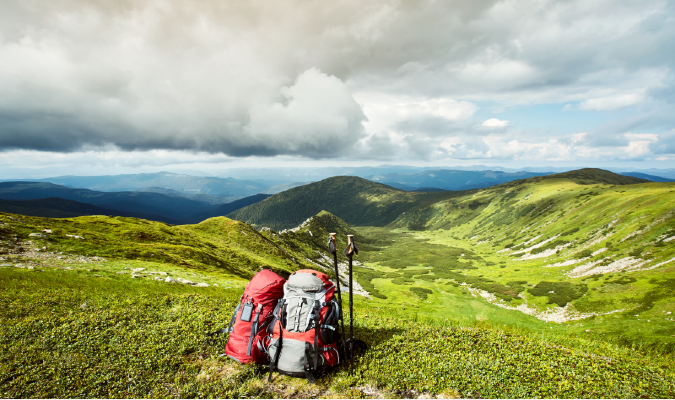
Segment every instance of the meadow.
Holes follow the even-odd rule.
[[[675,396],[674,342],[675,244],[675,185],[587,180],[577,177],[542,177],[444,197],[433,203],[426,202],[397,215],[388,226],[351,226],[325,210],[293,229],[278,232],[219,217],[194,225],[173,225],[130,218],[98,216],[52,219],[0,214],[0,395],[4,397],[124,397],[390,398],[530,398],[666,398]],[[263,266],[284,275],[300,268],[323,269],[333,275],[326,249],[327,232],[337,232],[340,249],[347,233],[355,234],[360,251],[353,270],[365,296],[355,296],[356,336],[366,341],[370,349],[349,368],[345,365],[311,385],[304,380],[276,375],[270,384],[263,367],[243,366],[221,355],[228,336],[207,336],[227,323],[247,280]],[[344,272],[345,256],[337,256]]]

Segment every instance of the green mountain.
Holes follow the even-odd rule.
[[[267,227],[277,230],[295,227],[310,217],[324,210],[336,215],[353,225],[385,226],[412,207],[434,203],[441,199],[450,198],[457,194],[450,192],[408,192],[356,177],[342,176],[326,179],[311,184],[293,188],[275,195],[260,202],[228,214],[229,218],[240,220],[257,227]]]

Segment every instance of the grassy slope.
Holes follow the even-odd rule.
[[[507,323],[511,322],[534,329],[546,329],[600,336],[637,343],[650,343],[671,350],[675,342],[675,323],[670,312],[675,312],[675,241],[665,241],[675,235],[675,187],[672,183],[596,184],[584,174],[561,174],[557,176],[531,179],[499,186],[410,211],[393,223],[394,231],[362,227],[362,233],[391,238],[395,244],[383,246],[381,251],[363,253],[362,258],[373,271],[365,276],[387,298],[386,302],[434,316],[465,320],[487,319]],[[545,312],[560,311],[569,322],[558,324],[545,323],[521,312],[500,308],[489,303],[497,303],[510,308],[524,307],[546,319]],[[423,299],[412,297],[411,286],[431,290]],[[475,289],[483,290],[483,297],[497,296],[488,303]],[[621,177],[617,183],[630,183]]]
[[[413,320],[392,310],[356,301],[356,335],[368,343],[371,349],[355,366],[352,377],[345,366],[311,386],[303,379],[278,376],[268,385],[264,370],[240,365],[225,357],[218,357],[225,345],[226,337],[207,337],[206,333],[225,325],[242,289],[198,288],[128,279],[118,274],[105,274],[106,264],[100,264],[97,277],[84,269],[69,271],[51,269],[43,272],[0,268],[0,324],[0,394],[4,397],[109,397],[113,398],[210,397],[290,397],[294,398],[339,397],[411,397],[424,393],[455,397],[667,397],[675,395],[673,367],[657,356],[646,357],[638,353],[591,340],[532,335],[519,330],[488,325],[462,325],[440,321]]]
[[[254,231],[247,225],[219,217],[196,225],[178,227],[127,218],[84,217],[60,220],[1,215],[2,248],[13,254],[20,247],[46,246],[48,251],[104,257],[108,259],[34,260],[27,253],[1,255],[13,264],[33,265],[35,269],[0,268],[0,323],[6,328],[0,334],[0,393],[9,397],[366,397],[380,394],[387,397],[417,396],[420,392],[467,397],[674,397],[672,353],[661,355],[652,348],[641,351],[636,340],[668,342],[673,327],[653,328],[645,319],[664,325],[673,296],[660,281],[672,279],[669,265],[649,271],[575,278],[562,275],[572,267],[541,267],[602,246],[609,240],[617,243],[594,258],[611,254],[619,258],[645,244],[641,258],[651,257],[650,266],[672,256],[672,241],[660,246],[672,226],[671,184],[587,185],[556,178],[542,182],[520,182],[501,188],[471,192],[407,213],[395,222],[398,228],[360,227],[356,234],[365,268],[357,268],[356,276],[388,299],[356,300],[356,333],[372,347],[350,378],[344,368],[312,386],[299,379],[279,377],[269,386],[261,372],[219,357],[225,338],[207,339],[203,334],[224,325],[246,281],[239,276],[248,276],[263,263],[283,272],[320,259],[328,231],[338,231],[339,237],[356,232],[337,217],[323,211],[295,232]],[[563,324],[547,324],[520,312],[499,308],[476,295],[475,286],[510,299],[509,305],[526,303],[535,309],[553,308],[548,294],[535,296],[529,290],[543,280],[588,285],[585,295],[570,303],[585,311],[601,309],[597,301],[611,299],[601,306],[612,308],[626,298],[647,310],[610,314]],[[496,253],[542,234],[532,245],[575,227],[581,229],[561,238],[574,242],[556,255],[523,261],[509,251]],[[140,267],[221,287],[200,288],[131,278],[128,270]],[[632,229],[633,220],[627,217],[597,232],[627,210],[634,212],[643,232],[620,242]],[[619,332],[632,339],[633,349],[610,344]],[[28,238],[28,233],[53,228],[52,238]],[[67,238],[65,233],[83,235],[85,239]],[[513,297],[516,288],[525,299]],[[434,317],[427,321],[413,315]],[[436,226],[433,230],[409,230]]]
[[[245,224],[222,217],[213,218],[196,225],[173,226],[165,223],[122,217],[91,216],[61,219],[52,219],[23,216],[12,217],[0,212],[0,239],[4,245],[14,246],[13,242],[21,242],[26,249],[47,247],[43,253],[64,252],[68,254],[83,254],[108,258],[151,261],[190,268],[201,271],[221,271],[238,277],[250,277],[263,265],[283,274],[291,272],[299,267],[312,267],[305,260],[304,254],[296,252],[274,237],[266,237]],[[51,229],[53,233],[36,238],[30,237],[30,233],[40,233],[44,229]],[[85,239],[72,238],[66,235],[80,236]]]
[[[308,218],[324,210],[339,216],[347,222],[352,224],[382,226],[391,222],[402,213],[413,206],[421,204],[430,204],[441,199],[455,196],[452,192],[421,193],[404,191],[356,177],[341,176],[330,178],[314,183],[290,189],[259,202],[231,213],[228,217],[242,221],[257,227],[269,227],[276,230],[292,228],[299,225]]]

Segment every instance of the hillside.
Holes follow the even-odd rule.
[[[380,226],[387,225],[411,207],[433,203],[439,200],[456,196],[451,192],[408,192],[356,177],[341,176],[326,179],[321,181],[287,190],[262,201],[229,214],[229,218],[240,220],[257,227],[267,227],[277,230],[292,228],[300,224],[307,219],[323,210],[327,211],[338,216],[351,225],[367,225]]]
[[[241,278],[249,278],[263,265],[284,275],[302,267],[317,267],[306,261],[307,255],[295,250],[276,237],[262,235],[247,225],[222,217],[210,219],[195,225],[174,226],[163,223],[133,218],[96,216],[56,219],[11,215],[0,212],[0,241],[6,254],[1,259],[15,263],[37,257],[29,263],[36,267],[49,266],[60,259],[60,253],[66,258],[79,256],[158,263],[205,272],[218,272]]]
[[[370,350],[354,363],[353,376],[345,365],[309,386],[304,379],[277,376],[268,384],[266,374],[220,355],[227,336],[206,337],[208,333],[225,326],[248,278],[263,264],[285,275],[298,268],[320,268],[303,257],[321,257],[328,231],[338,232],[338,248],[343,248],[345,235],[355,229],[328,212],[321,212],[293,231],[278,233],[267,230],[259,233],[243,223],[220,217],[196,225],[176,226],[128,218],[92,217],[52,219],[0,214],[0,334],[0,394],[13,398],[40,397],[135,397],[252,397],[263,398],[346,397],[353,398],[462,397],[519,398],[540,397],[665,398],[675,396],[675,371],[670,357],[607,343],[602,336],[576,334],[548,326],[527,324],[529,316],[497,315],[482,312],[482,317],[467,321],[460,318],[421,318],[442,293],[435,287],[426,294],[430,281],[418,278],[419,270],[396,267],[402,281],[413,281],[402,301],[368,300],[355,295],[355,337],[366,341]],[[369,259],[385,252],[385,259],[375,265],[389,265],[398,258],[441,255],[447,261],[445,253],[426,252],[434,246],[401,233],[383,231],[375,236],[357,232],[358,260],[365,261],[365,266],[354,265],[358,281],[374,281],[379,288],[391,292],[381,281],[392,277],[373,277]],[[447,284],[443,301],[453,306],[479,307],[469,290]],[[470,262],[480,263],[481,255],[463,249]],[[405,254],[413,243],[425,250],[420,254]],[[458,252],[452,251],[451,259],[463,263]]]
[[[430,316],[469,320],[482,318],[492,321],[517,322],[532,329],[553,323],[550,329],[582,333],[591,332],[631,343],[645,343],[662,348],[675,349],[675,326],[670,315],[675,311],[675,208],[675,183],[634,183],[643,181],[600,171],[586,170],[535,178],[509,183],[440,201],[431,205],[412,208],[386,228],[360,228],[361,232],[371,237],[386,237],[395,243],[375,252],[365,252],[361,258],[369,270],[361,273],[360,284],[375,288],[390,303],[405,309],[417,309]],[[409,298],[414,287],[424,299],[423,308]]]
[[[398,201],[406,205],[406,212],[381,214],[395,216],[389,225],[353,227],[341,215],[321,210],[287,230],[254,229],[245,223],[218,216],[194,225],[177,226],[131,218],[98,216],[52,219],[0,213],[0,392],[5,397],[315,397],[620,398],[675,397],[675,195],[675,183],[653,183],[596,170],[584,170],[506,183],[485,189],[461,192],[409,193],[359,179],[337,180],[355,201],[374,212]],[[248,278],[263,265],[285,275],[299,268],[323,269],[333,276],[326,240],[329,232],[338,232],[338,249],[344,249],[346,234],[355,234],[360,251],[354,265],[357,294],[368,291],[369,297],[355,296],[355,326],[357,337],[366,341],[371,349],[355,363],[353,376],[344,367],[310,385],[303,379],[276,376],[270,384],[262,372],[220,356],[227,337],[205,337],[207,333],[225,326]],[[279,203],[293,206],[313,189]],[[343,276],[345,256],[338,252]]]

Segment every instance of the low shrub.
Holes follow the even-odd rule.
[[[585,284],[576,284],[568,282],[554,282],[542,281],[533,288],[528,289],[529,293],[535,296],[547,296],[549,304],[556,304],[561,307],[564,307],[567,303],[580,298],[588,291],[588,286]]]
[[[410,290],[410,291],[421,299],[426,300],[428,294],[432,294],[434,292],[431,290],[426,288],[416,287],[412,287],[408,289]]]

